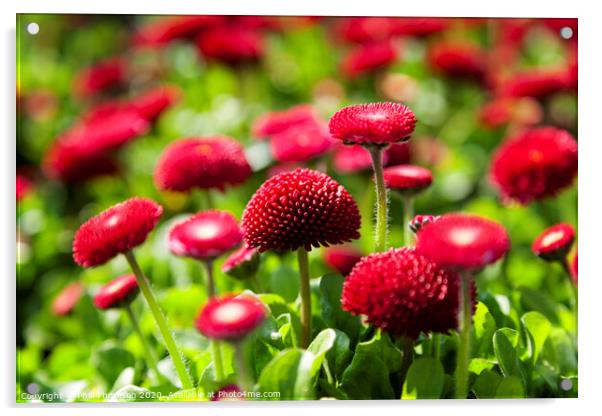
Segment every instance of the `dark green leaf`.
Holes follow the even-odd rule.
[[[402,399],[436,399],[440,398],[444,385],[444,371],[440,362],[432,357],[426,357],[415,360],[409,368],[403,388]]]

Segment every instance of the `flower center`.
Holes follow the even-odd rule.
[[[458,228],[450,231],[450,238],[453,243],[459,246],[467,246],[473,243],[477,238],[479,233],[477,229],[473,228]]]
[[[105,224],[106,227],[110,228],[115,226],[118,224],[120,217],[118,213],[115,213],[106,219]]]
[[[220,227],[216,224],[212,223],[205,223],[203,224],[199,224],[196,228],[194,233],[197,238],[203,240],[207,240],[212,239],[218,236],[220,231]]]
[[[246,309],[244,306],[238,303],[230,302],[232,303],[225,304],[221,306],[214,311],[213,317],[214,321],[216,321],[222,324],[230,324],[234,323],[238,321],[245,315]]]
[[[557,231],[547,234],[542,240],[542,245],[545,247],[555,244],[563,238],[564,234],[562,231]]]

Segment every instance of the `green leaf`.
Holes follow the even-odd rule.
[[[566,331],[560,328],[554,327],[551,330],[547,340],[544,345],[544,358],[550,365],[554,367],[559,374],[564,377],[569,377],[577,375],[577,353],[574,347],[572,339]]]
[[[501,375],[494,371],[490,370],[483,370],[477,377],[472,385],[472,390],[476,397],[480,399],[494,398],[496,395],[498,385],[500,384],[503,378]]]
[[[337,274],[328,274],[321,277],[320,282],[320,301],[322,312],[322,316],[327,326],[338,329],[347,334],[353,347],[357,341],[361,328],[360,318],[347,312],[342,309],[340,300],[341,296],[344,277]]]
[[[529,355],[532,359],[532,363],[536,363],[543,348],[545,342],[549,334],[550,334],[551,326],[550,322],[541,314],[534,311],[525,313],[521,318],[521,321],[527,334]]]
[[[270,279],[270,287],[273,292],[279,295],[287,302],[294,302],[299,293],[299,275],[296,270],[287,265],[282,265],[271,274]]]
[[[515,376],[510,376],[502,379],[497,388],[495,396],[497,398],[525,398],[525,393],[523,384],[520,378]]]
[[[339,330],[335,330],[336,336],[335,343],[332,349],[330,349],[326,355],[329,367],[334,373],[334,377],[338,380],[340,380],[344,370],[352,360],[353,354],[350,348],[350,344],[349,337],[343,332]]]
[[[315,355],[313,353],[299,349],[288,349],[281,352],[269,362],[260,375],[258,382],[257,389],[260,392],[272,392],[276,391],[280,392],[279,400],[310,400],[315,398],[314,382],[319,368]]]
[[[395,398],[394,390],[391,385],[390,378],[391,373],[400,372],[401,362],[401,353],[391,342],[389,337],[377,331],[374,337],[369,341],[358,343],[355,353],[351,362],[342,375],[341,388],[349,397],[360,399],[388,399]]]
[[[416,359],[409,368],[403,388],[402,399],[436,399],[440,398],[444,385],[444,369],[439,361],[431,357]]]
[[[336,331],[330,328],[327,328],[319,333],[314,339],[311,343],[307,349],[307,351],[311,352],[319,359],[323,359],[328,351],[334,346],[336,337]]]
[[[493,362],[489,360],[481,358],[472,358],[469,364],[469,371],[473,373],[478,375],[480,374],[485,370],[490,370],[495,366],[495,362]]]
[[[508,335],[513,333],[511,331],[517,332],[508,328],[504,328],[495,332],[493,339],[494,350],[500,367],[505,377],[516,376],[522,379],[524,379],[523,373],[521,367],[515,347],[513,345],[513,341],[509,340]],[[511,338],[515,338],[513,335]]]
[[[124,368],[135,366],[135,360],[132,354],[128,351],[120,347],[116,346],[111,342],[107,342],[100,347],[96,352],[94,359],[95,364],[98,371],[105,380],[108,386],[112,386],[122,372]]]
[[[489,311],[488,307],[483,303],[479,301],[473,319],[474,340],[473,347],[474,355],[481,356],[489,355],[493,353],[492,346],[492,337],[496,329],[496,322],[495,320]]]
[[[520,287],[521,301],[524,309],[537,311],[544,315],[548,320],[554,324],[558,324],[558,317],[556,311],[556,307],[553,301],[543,293],[534,289],[525,287]]]

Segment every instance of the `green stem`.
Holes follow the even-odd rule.
[[[297,251],[298,262],[300,275],[301,314],[301,340],[300,344],[301,348],[307,348],[309,345],[311,334],[311,298],[310,287],[309,266],[308,255],[307,251],[304,247],[300,247]]]
[[[414,353],[414,347],[415,341],[412,339],[404,336],[399,338],[402,349],[402,357],[400,378],[401,386],[401,394],[403,397],[403,388],[408,371],[413,361]]]
[[[266,293],[260,280],[256,272],[251,278],[251,280],[253,283],[253,285],[255,288],[256,293]]]
[[[565,272],[565,275],[573,293],[572,305],[574,316],[575,334],[575,338],[578,339],[578,287],[573,278],[568,261],[566,256],[561,260],[561,264]],[[574,343],[577,345],[577,342]]]
[[[217,293],[215,285],[213,270],[213,261],[209,260],[201,261],[205,272],[205,282],[207,297],[208,300],[216,296]]]
[[[214,369],[215,381],[219,382],[225,379],[225,376],[223,362],[222,349],[219,341],[211,339],[210,342],[210,347],[214,365]]]
[[[410,222],[413,217],[413,198],[410,196],[402,195],[403,211],[403,224],[404,246],[409,247],[414,246],[414,234],[411,230],[409,226]]]
[[[387,228],[388,214],[387,193],[387,189],[385,185],[384,179],[382,159],[382,152],[383,148],[379,146],[370,146],[366,148],[370,151],[376,184],[376,216],[375,239],[375,252],[381,252],[385,251],[387,243]]]
[[[210,189],[206,189],[204,193],[205,193],[207,209],[210,210],[214,208],[215,206],[213,196]]]
[[[220,343],[217,341],[212,339],[210,342],[210,346],[214,367],[215,380],[219,382],[225,379],[222,350]],[[213,267],[213,260],[201,261],[205,272],[205,282],[207,297],[208,301],[217,295],[214,278]]]
[[[472,315],[472,309],[470,288],[472,276],[465,272],[460,274],[459,303],[460,307],[458,320],[459,324],[459,341],[456,364],[456,399],[466,399],[468,392],[468,369],[470,354]]]
[[[237,370],[237,377],[239,386],[243,391],[248,392],[253,391],[254,383],[249,371],[245,357],[244,350],[242,342],[236,342],[233,344],[234,348],[234,357],[236,362]]]
[[[140,326],[131,306],[131,304],[126,304],[124,308],[131,322],[132,326],[134,330],[137,334],[141,342],[144,352],[147,363],[148,368],[152,371],[157,381],[159,382],[163,379],[158,369],[157,359],[155,354],[153,350],[150,346],[140,327]]]
[[[184,389],[191,389],[195,387],[187,371],[181,355],[177,347],[170,331],[169,327],[151,288],[149,281],[143,273],[134,255],[133,251],[128,251],[124,254],[136,278],[139,287],[149,307],[165,343],[167,350],[170,355],[179,378]]]

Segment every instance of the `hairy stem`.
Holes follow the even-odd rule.
[[[134,330],[138,336],[141,342],[143,349],[148,368],[152,371],[154,375],[158,382],[162,381],[162,377],[158,369],[158,361],[156,357],[155,353],[149,344],[144,334],[141,329],[138,321],[132,309],[131,304],[127,304],[124,308],[131,322],[132,326]]]
[[[235,350],[234,355],[235,360],[237,369],[237,378],[239,386],[243,391],[248,392],[253,390],[254,383],[249,371],[244,353],[244,350],[242,342],[235,342],[233,345]]]
[[[387,230],[388,212],[387,189],[385,185],[384,179],[382,159],[382,147],[376,146],[370,146],[368,149],[371,156],[376,185],[376,215],[375,238],[375,252],[381,252],[385,251],[387,243]]]
[[[301,340],[300,342],[301,348],[306,348],[309,346],[311,334],[311,303],[310,282],[309,269],[308,252],[304,247],[300,247],[297,251],[298,262],[300,275],[301,314]]]
[[[217,340],[210,339],[210,347],[214,365],[215,381],[221,381],[225,379],[222,349],[220,344]],[[207,295],[207,299],[209,300],[215,297],[217,293],[216,292],[213,269],[213,261],[209,260],[201,261],[205,272],[205,283]]]
[[[464,271],[460,276],[459,305],[460,305],[458,321],[459,323],[459,341],[456,364],[456,399],[466,399],[468,392],[468,369],[470,354],[472,315],[472,309],[470,288],[472,276]]]
[[[133,251],[130,250],[124,254],[136,278],[139,287],[149,307],[165,343],[167,350],[171,357],[175,368],[183,388],[186,389],[192,389],[194,385],[189,375],[179,350],[177,347],[163,313],[155,297],[148,280],[142,271],[134,255]]]

